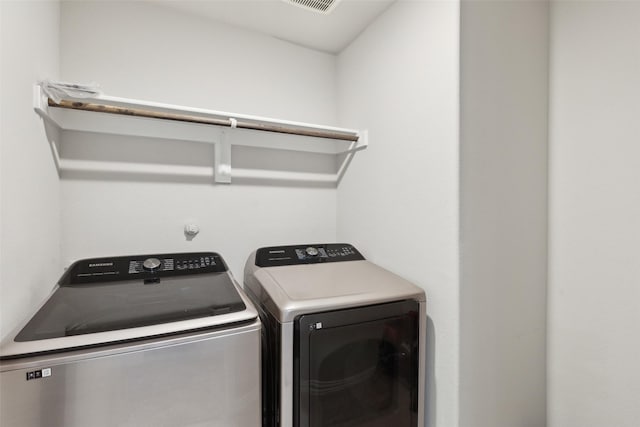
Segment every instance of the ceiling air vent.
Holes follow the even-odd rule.
[[[329,14],[341,0],[282,0],[285,2],[309,10],[319,13],[325,14]]]

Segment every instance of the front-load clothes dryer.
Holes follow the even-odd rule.
[[[261,423],[260,323],[257,311],[235,281],[219,253],[201,253],[159,254],[80,260],[68,269],[40,309],[0,346],[0,425],[4,427],[188,427],[256,427]]]
[[[245,289],[260,311],[264,331],[263,344],[263,425],[269,427],[420,427],[424,425],[425,344],[426,304],[424,290],[398,276],[364,259],[358,250],[349,244],[307,244],[262,248],[251,254],[245,266]]]

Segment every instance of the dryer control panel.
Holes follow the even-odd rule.
[[[286,246],[266,247],[257,250],[255,264],[259,267],[267,267],[332,262],[352,261],[365,259],[353,245],[341,243],[331,244],[307,244]]]

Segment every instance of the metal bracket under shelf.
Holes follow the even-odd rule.
[[[232,175],[231,172],[231,146],[226,131],[222,131],[220,140],[214,144],[214,181],[217,183],[221,183],[230,184]]]

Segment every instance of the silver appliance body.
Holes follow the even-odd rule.
[[[263,373],[264,395],[263,424],[267,427],[321,427],[325,425],[420,427],[424,425],[426,299],[423,289],[364,259],[354,247],[348,244],[312,244],[263,248],[250,255],[245,265],[244,288],[260,311],[266,337],[263,349]],[[403,333],[409,317],[414,336],[412,349],[392,349],[381,358],[381,346],[392,342],[396,339],[375,335],[389,330],[396,336]],[[402,380],[387,384],[374,378],[376,367],[382,358],[400,360],[391,367]],[[404,409],[392,406],[399,401],[410,401],[411,409],[399,416]],[[382,387],[377,395],[368,395],[364,388]],[[387,400],[375,407],[375,401],[381,395]],[[350,411],[354,413],[340,418],[332,415]],[[397,347],[408,347],[409,339]],[[317,413],[324,404],[326,414]],[[366,418],[366,412],[371,412],[373,418]],[[315,368],[317,375],[310,373]]]
[[[0,424],[4,427],[63,427],[168,426],[257,427],[260,423],[260,336],[261,326],[256,309],[236,283],[219,255],[211,253],[171,254],[135,257],[140,261],[136,265],[128,256],[123,270],[107,259],[79,261],[86,269],[70,268],[39,311],[0,347]],[[80,322],[76,317],[68,321],[61,334],[48,330],[46,325],[60,321],[60,313],[73,312],[73,304],[84,300],[89,307]],[[108,283],[99,278],[108,270],[119,271],[119,278]],[[159,266],[149,262],[150,269],[143,268],[142,261],[150,258],[162,260]],[[90,264],[101,270],[93,276],[87,276],[86,270]],[[67,283],[76,270],[80,271],[73,284]],[[62,301],[59,296],[65,290],[72,292]],[[91,302],[91,296],[97,292],[101,296]],[[122,313],[116,313],[118,305],[123,307]],[[216,300],[225,300],[219,306]]]

